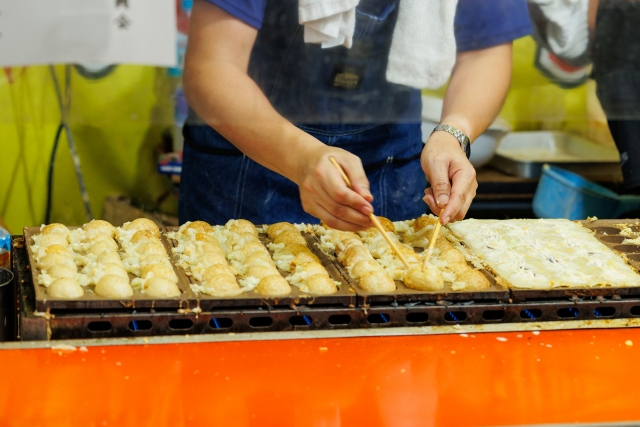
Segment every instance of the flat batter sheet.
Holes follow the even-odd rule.
[[[496,272],[507,280],[512,288],[523,289],[579,288],[600,286],[621,287],[640,287],[640,275],[619,256],[598,240],[591,231],[574,222],[562,219],[478,220],[470,219],[450,224],[448,227],[469,249]]]

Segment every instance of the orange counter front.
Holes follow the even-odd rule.
[[[640,328],[526,332],[473,333],[440,335],[394,336],[188,343],[160,344],[122,344],[64,348],[8,349],[0,351],[0,426],[181,426],[185,425],[222,426],[475,426],[618,421],[640,420]]]

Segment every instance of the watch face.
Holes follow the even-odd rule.
[[[468,143],[466,144],[465,153],[468,159],[470,158],[470,145],[472,144]]]

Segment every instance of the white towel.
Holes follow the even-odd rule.
[[[420,89],[425,88],[438,88],[447,82],[455,63],[456,47],[454,32],[454,20],[457,0],[400,0],[398,17],[392,40],[386,76],[389,82],[401,84]],[[323,48],[339,46],[351,47],[355,26],[355,10],[360,0],[299,0],[299,21],[305,28],[304,36],[305,42],[321,44]]]
[[[530,0],[539,7],[546,20],[546,24],[544,28],[539,28],[541,35],[547,43],[549,48],[553,54],[565,60],[573,61],[582,56],[587,52],[589,39],[588,24],[588,18],[589,0]]]
[[[355,10],[360,0],[299,0],[299,21],[304,27],[304,41],[307,43],[314,43],[321,44],[323,48],[329,48],[342,45],[348,48],[352,47],[352,41],[355,28]]]

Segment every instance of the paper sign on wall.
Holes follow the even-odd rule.
[[[101,62],[106,63],[131,63],[171,67],[176,65],[176,29],[175,0],[0,0],[0,66],[16,66],[40,64]]]

